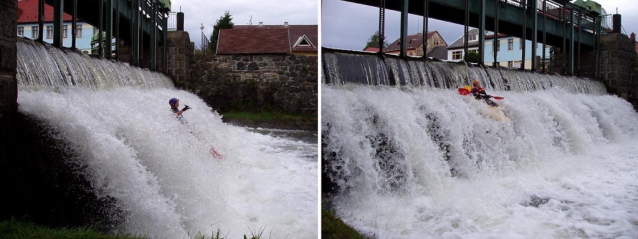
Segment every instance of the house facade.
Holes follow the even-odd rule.
[[[520,68],[523,63],[526,69],[531,69],[532,65],[532,42],[528,40],[524,41],[519,38],[502,34],[498,34],[497,55],[497,62],[501,67],[516,68]],[[448,60],[455,61],[462,61],[464,58],[464,36],[462,36],[448,47]],[[484,59],[485,64],[489,65],[494,62],[494,34],[485,36],[485,50]],[[468,33],[468,52],[478,52],[479,48],[478,33],[479,33],[478,29],[471,29]],[[543,44],[538,42],[536,52],[537,60],[540,61],[544,50],[547,58],[551,57],[550,56],[549,46],[543,49]],[[525,47],[525,61],[522,61],[522,54],[523,44]]]
[[[407,36],[407,50],[406,54],[409,56],[423,56],[423,32]],[[426,53],[429,57],[433,49],[437,47],[443,46],[447,46],[447,42],[442,38],[438,31],[434,31],[427,34],[428,44],[426,48]],[[399,55],[401,50],[400,37],[383,50],[386,54],[390,54]]]
[[[218,38],[217,54],[247,54],[270,53],[279,53],[314,56],[318,56],[318,25],[289,25],[287,21],[282,25],[265,25],[261,22],[257,25],[236,25],[231,29],[221,29]]]
[[[38,15],[38,0],[18,0],[18,4],[17,35],[20,36],[33,39],[38,39],[39,30]],[[91,39],[95,31],[93,26],[78,20],[76,29],[72,29],[72,17],[68,14],[64,14],[63,19],[64,23],[62,32],[63,38],[63,47],[72,47],[72,31],[75,31],[76,35],[76,48],[81,51],[88,54],[91,50]],[[48,43],[53,43],[53,24],[54,14],[53,7],[45,4],[43,40]]]

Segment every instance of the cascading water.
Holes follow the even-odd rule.
[[[427,84],[417,87],[382,85],[359,85],[327,81],[322,86],[322,148],[324,183],[328,185],[329,204],[344,221],[365,234],[381,238],[638,238],[638,157],[638,114],[629,103],[617,97],[604,94],[604,86],[593,81],[487,68],[469,67],[457,63],[427,62],[433,79],[421,80],[439,82],[433,87]],[[471,97],[459,95],[455,90],[474,77],[480,79],[491,94],[505,96],[497,110]],[[494,117],[494,112],[502,112],[507,118]],[[324,75],[339,74],[335,71]]]
[[[259,231],[276,238],[290,237],[307,238],[317,237],[317,143],[249,131],[245,128],[228,125],[221,121],[221,116],[194,94],[174,88],[168,77],[155,73],[46,46],[26,40],[19,40],[18,48],[19,111],[40,120],[58,132],[55,136],[68,144],[64,148],[76,156],[68,160],[89,180],[98,196],[114,198],[120,214],[123,219],[121,225],[114,225],[117,231],[157,238],[185,238],[200,233],[209,236],[218,229],[230,238],[237,238]],[[187,123],[181,124],[169,111],[168,98],[179,97],[182,107],[185,103],[194,108],[184,113]],[[211,147],[223,155],[223,159],[215,159],[210,152]]]

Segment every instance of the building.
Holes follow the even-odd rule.
[[[17,35],[33,39],[37,39],[39,34],[38,11],[38,0],[18,0],[18,6],[17,13],[18,17],[17,22]],[[76,48],[81,51],[88,54],[91,50],[91,39],[95,31],[93,26],[79,20],[78,20],[76,29],[74,29],[76,33]],[[45,4],[43,40],[49,43],[53,43],[53,24],[54,14],[53,7]],[[64,23],[62,32],[63,38],[63,47],[72,47],[72,33],[70,32],[72,27],[72,17],[68,14],[64,14],[63,19]]]
[[[513,68],[520,68],[522,63],[522,51],[523,45],[521,39],[516,37],[510,36],[503,34],[498,34],[498,38],[499,44],[497,44],[497,62],[499,66]],[[455,61],[462,61],[464,58],[464,36],[462,36],[448,47],[448,60]],[[484,62],[488,65],[494,61],[494,34],[485,36],[485,47]],[[478,52],[479,48],[478,33],[479,33],[478,29],[471,29],[468,33],[468,52]],[[531,69],[532,63],[532,42],[528,40],[524,42],[526,51],[525,58],[525,69]],[[536,55],[539,62],[543,52],[543,47],[542,43],[537,43],[537,48]],[[550,57],[549,45],[545,50],[546,58]]]
[[[318,56],[318,25],[289,25],[287,21],[282,25],[264,25],[261,21],[258,25],[235,25],[233,29],[221,29],[218,38],[217,54],[223,55],[232,54],[248,54],[271,53],[276,53]]]
[[[423,32],[411,35],[408,35],[406,40],[407,44],[407,56],[423,56]],[[430,57],[430,53],[435,47],[442,46],[447,46],[447,43],[445,41],[437,31],[427,33],[428,44],[426,52]],[[400,41],[400,37],[383,50],[387,54],[392,54],[399,55],[401,48]]]
[[[369,52],[378,53],[380,49],[378,47],[374,47],[370,46],[371,47],[366,47],[366,49],[362,50],[365,52]]]

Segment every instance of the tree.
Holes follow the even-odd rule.
[[[379,47],[379,31],[375,31],[375,32],[368,40],[363,50],[364,50],[369,47]],[[388,45],[387,41],[384,41],[383,48],[386,48]]]
[[[479,52],[473,51],[469,51],[466,60],[468,62],[475,63],[479,63],[480,61],[480,57],[478,53]]]
[[[229,12],[228,9],[224,14],[224,15],[219,18],[214,26],[214,29],[211,35],[210,40],[210,46],[209,48],[212,53],[216,53],[217,42],[219,34],[219,30],[222,29],[232,29],[234,25],[232,21],[232,16]]]

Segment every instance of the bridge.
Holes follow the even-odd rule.
[[[74,26],[70,29],[75,29],[75,24],[78,18],[96,27],[101,31],[98,35],[99,54],[105,58],[111,58],[111,49],[119,46],[112,46],[112,41],[107,39],[115,38],[122,41],[131,48],[131,56],[130,65],[140,66],[140,55],[147,51],[150,59],[150,70],[157,70],[157,50],[160,43],[163,47],[163,70],[167,70],[167,53],[166,49],[167,43],[168,17],[171,5],[170,0],[44,0],[39,0],[39,8],[43,11],[45,3],[54,7],[54,34],[53,45],[60,48],[62,44],[62,22],[63,12],[72,16]],[[43,36],[43,15],[40,19],[39,36]],[[73,37],[73,47],[75,47],[75,37]]]
[[[543,47],[548,45],[560,48],[563,53],[567,54],[569,74],[574,74],[574,60],[576,52],[579,56],[581,51],[599,51],[602,20],[600,13],[600,5],[584,4],[579,0],[579,5],[573,4],[566,0],[411,0],[398,0],[394,1],[378,0],[344,0],[344,1],[376,7],[380,8],[379,19],[379,37],[383,40],[385,9],[401,11],[401,56],[406,56],[407,22],[407,14],[424,16],[424,32],[427,32],[427,21],[429,17],[465,26],[465,56],[467,57],[468,27],[474,27],[479,29],[479,60],[484,61],[485,30],[501,33],[532,41],[532,47],[536,48],[539,42],[543,43]],[[497,47],[494,47],[494,65],[496,66]],[[537,69],[536,61],[532,61],[532,70]],[[523,46],[521,59],[525,60],[525,50]],[[536,49],[532,51],[532,59],[536,59]],[[495,34],[494,44],[498,43],[498,34]],[[424,45],[427,45],[427,37],[424,37]]]

